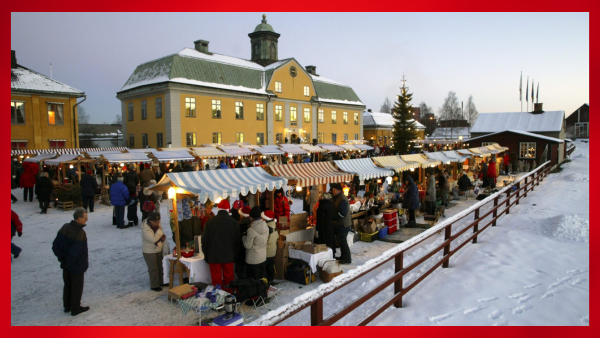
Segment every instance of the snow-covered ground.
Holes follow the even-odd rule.
[[[588,144],[578,143],[578,148],[561,173],[550,175],[534,192],[511,209],[511,214],[501,218],[497,227],[484,231],[476,245],[469,244],[451,259],[450,269],[439,269],[404,297],[404,309],[389,308],[371,324],[381,325],[587,325],[589,320],[589,220],[588,199],[589,195]],[[12,240],[24,250],[11,264],[11,325],[197,325],[199,319],[193,314],[184,315],[167,300],[167,291],[157,293],[149,289],[146,266],[141,253],[140,227],[119,230],[112,226],[112,207],[97,204],[95,213],[90,213],[86,228],[90,257],[90,268],[86,274],[82,304],[91,306],[91,310],[75,317],[62,312],[62,273],[50,248],[58,228],[71,219],[72,213],[49,208],[48,215],[40,215],[36,203],[22,202],[22,190],[16,189],[12,192],[20,200],[11,206],[19,215],[24,224],[24,235]],[[393,273],[393,265],[387,264],[344,288],[345,291],[327,297],[325,303],[325,317],[329,316]],[[353,264],[343,267],[348,273],[398,245],[377,241],[373,243],[356,242],[351,249]],[[324,285],[317,279],[316,283],[304,287],[288,281],[280,284],[279,304],[295,303]],[[392,295],[389,287],[337,324],[354,325],[357,318],[362,318]],[[414,248],[405,259],[405,266],[414,261],[430,247],[437,245],[442,239],[434,237],[422,248]],[[282,324],[288,325],[306,325],[309,321],[309,310],[305,310]],[[445,211],[448,218],[478,202],[472,199],[468,201],[458,201],[456,206]],[[405,277],[405,285],[419,277],[416,272]],[[303,204],[297,199],[291,209],[299,213]],[[167,206],[164,202],[161,207],[162,218],[167,220]],[[42,284],[43,295],[30,288]],[[171,238],[170,228],[166,227],[167,238]],[[425,262],[420,271],[428,267]]]

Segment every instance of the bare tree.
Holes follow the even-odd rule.
[[[115,119],[112,123],[113,124],[123,125],[122,124],[122,118],[121,114],[116,114]]]
[[[452,123],[461,118],[461,108],[457,97],[455,92],[450,91],[444,102],[442,106],[438,111],[438,115],[442,121],[443,120],[449,121],[450,127],[450,139],[454,138],[458,131],[458,122],[456,122],[456,128]]]
[[[476,120],[478,116],[478,112],[473,100],[473,96],[471,94],[468,99],[468,100],[465,111],[466,118],[469,124],[469,131],[473,124]]]
[[[380,112],[390,114],[392,114],[392,104],[388,97],[386,97],[384,103],[381,105]]]
[[[79,125],[84,124],[88,124],[89,122],[89,116],[85,110],[86,109],[82,106],[78,106],[77,109],[77,120]]]
[[[420,115],[421,119],[423,119],[425,118],[427,114],[433,114],[433,111],[431,107],[427,106],[425,102],[422,101],[419,106],[420,108]]]

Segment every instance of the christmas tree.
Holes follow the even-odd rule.
[[[404,154],[408,152],[411,145],[411,141],[417,138],[416,125],[411,112],[412,106],[410,102],[412,99],[412,93],[408,93],[408,87],[405,86],[406,81],[403,76],[401,91],[401,94],[397,96],[398,100],[395,103],[392,112],[395,121],[393,135],[393,145],[394,153]]]

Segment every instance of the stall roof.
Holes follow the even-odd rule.
[[[472,156],[470,157],[476,156],[485,157],[490,155],[491,154],[486,154],[486,155],[478,153],[473,152],[468,149],[458,149],[460,150],[456,150],[456,152],[462,155]]]
[[[250,149],[246,148],[242,148],[238,146],[220,146],[219,148],[230,156],[242,156],[251,155],[255,153],[255,152]]]
[[[47,160],[43,163],[49,165],[60,165],[61,163],[70,162],[77,162],[78,159],[81,162],[91,162],[95,160],[93,160],[84,158],[84,157],[77,155],[69,154],[65,154],[53,159]]]
[[[312,153],[316,153],[325,152],[326,150],[320,147],[311,145],[312,144],[300,144],[299,146],[303,149],[307,151]]]
[[[165,191],[174,186],[184,190],[187,192],[198,195],[200,201],[203,203],[209,198],[214,202],[219,198],[236,197],[240,194],[245,195],[249,193],[263,192],[266,190],[280,189],[287,184],[287,179],[282,177],[275,177],[269,174],[263,169],[259,167],[254,167],[250,168],[244,168],[220,170],[197,171],[173,173],[168,173],[156,184],[150,187],[150,190],[156,190]]]
[[[149,162],[153,161],[144,154],[145,153],[139,152],[135,152],[133,153],[119,153],[121,154],[113,153],[109,154],[109,153],[102,154],[101,158],[111,163],[117,163],[121,162],[126,163]]]
[[[54,153],[41,153],[34,157],[30,157],[23,160],[25,162],[36,162],[36,163],[53,158],[57,155]]]
[[[153,151],[157,151],[157,149],[153,148],[144,148],[140,149],[127,149],[129,153],[152,153]]]
[[[487,148],[483,147],[479,148],[470,148],[467,150],[478,156],[485,157],[491,156],[492,154]]]
[[[490,152],[493,154],[497,154],[503,151],[491,145],[487,145],[489,146],[482,147],[480,148],[485,148]]]
[[[461,154],[455,151],[442,151],[443,154],[450,158],[454,158],[459,162],[463,162],[471,157],[474,154],[468,155]]]
[[[506,151],[510,149],[507,147],[500,146],[498,143],[495,143],[490,146],[487,147],[492,147],[496,149],[497,150],[502,151]]]
[[[274,174],[274,175],[296,181],[297,186],[304,187],[329,183],[337,183],[351,181],[353,178],[354,174],[341,171],[334,167],[333,163],[326,161],[327,162],[305,163],[301,163],[274,165],[268,167]]]
[[[181,150],[179,151],[152,151],[151,156],[155,157],[159,162],[178,161],[193,161],[196,157],[191,156],[188,151]]]
[[[339,146],[348,151],[360,151],[362,150],[358,148],[351,144],[341,144]]]
[[[106,154],[119,154],[123,152],[119,151],[87,151],[86,154],[93,158],[97,158],[101,156],[99,155]]]
[[[371,157],[371,159],[378,165],[385,168],[395,170],[396,172],[400,172],[405,171],[411,169],[418,168],[422,165],[417,162],[407,162],[403,161],[400,157],[396,156],[379,156],[377,157]]]
[[[390,176],[394,175],[394,171],[389,169],[384,169],[376,166],[370,159],[366,158],[360,158],[362,159],[335,160],[334,163],[343,171],[352,173],[358,175],[360,180],[370,179],[380,177],[386,176]]]
[[[318,144],[316,145],[327,150],[330,152],[341,152],[345,150],[345,149],[341,147],[334,144]]]
[[[262,155],[283,155],[284,153],[280,148],[275,145],[266,145],[262,146],[252,145],[242,145],[242,147],[254,150]]]
[[[289,154],[295,155],[304,154],[308,154],[308,152],[300,147],[299,145],[295,144],[280,144],[279,146],[281,150]]]
[[[197,148],[192,148],[192,152],[197,156],[201,158],[211,158],[226,157],[229,155],[228,154],[215,147],[195,147]]]
[[[374,147],[370,146],[371,145],[361,144],[354,144],[355,147],[361,150],[374,150]]]
[[[179,151],[184,151],[189,153],[191,151],[190,148],[184,147],[173,147],[171,148],[160,148],[160,151],[176,151],[181,152]]]
[[[445,153],[440,151],[441,152],[433,152],[425,153],[425,155],[431,159],[436,160],[438,160],[445,164],[449,164],[451,162],[460,162],[462,161],[458,158],[452,157],[448,157]]]
[[[412,154],[408,155],[401,155],[401,158],[406,161],[419,162],[422,166],[426,167],[431,166],[435,166],[441,164],[442,162],[438,160],[432,160],[425,157],[424,155],[420,154]]]

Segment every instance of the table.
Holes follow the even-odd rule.
[[[189,271],[188,276],[190,280],[190,283],[195,282],[200,282],[208,284],[211,284],[211,280],[210,269],[208,264],[204,259],[202,255],[189,258],[181,258],[180,261],[187,269]],[[176,259],[171,253],[170,255],[164,256],[162,264],[163,266],[163,283],[169,283],[169,277],[170,261],[175,261]]]
[[[455,180],[448,180],[449,187],[449,191],[452,191],[455,186],[457,185],[457,181]]]
[[[308,263],[313,273],[317,273],[317,264],[320,260],[325,259],[329,259],[329,260],[333,259],[333,252],[330,247],[326,252],[320,252],[316,254],[312,254],[305,252],[301,250],[297,250],[289,247],[289,258],[300,259]]]

